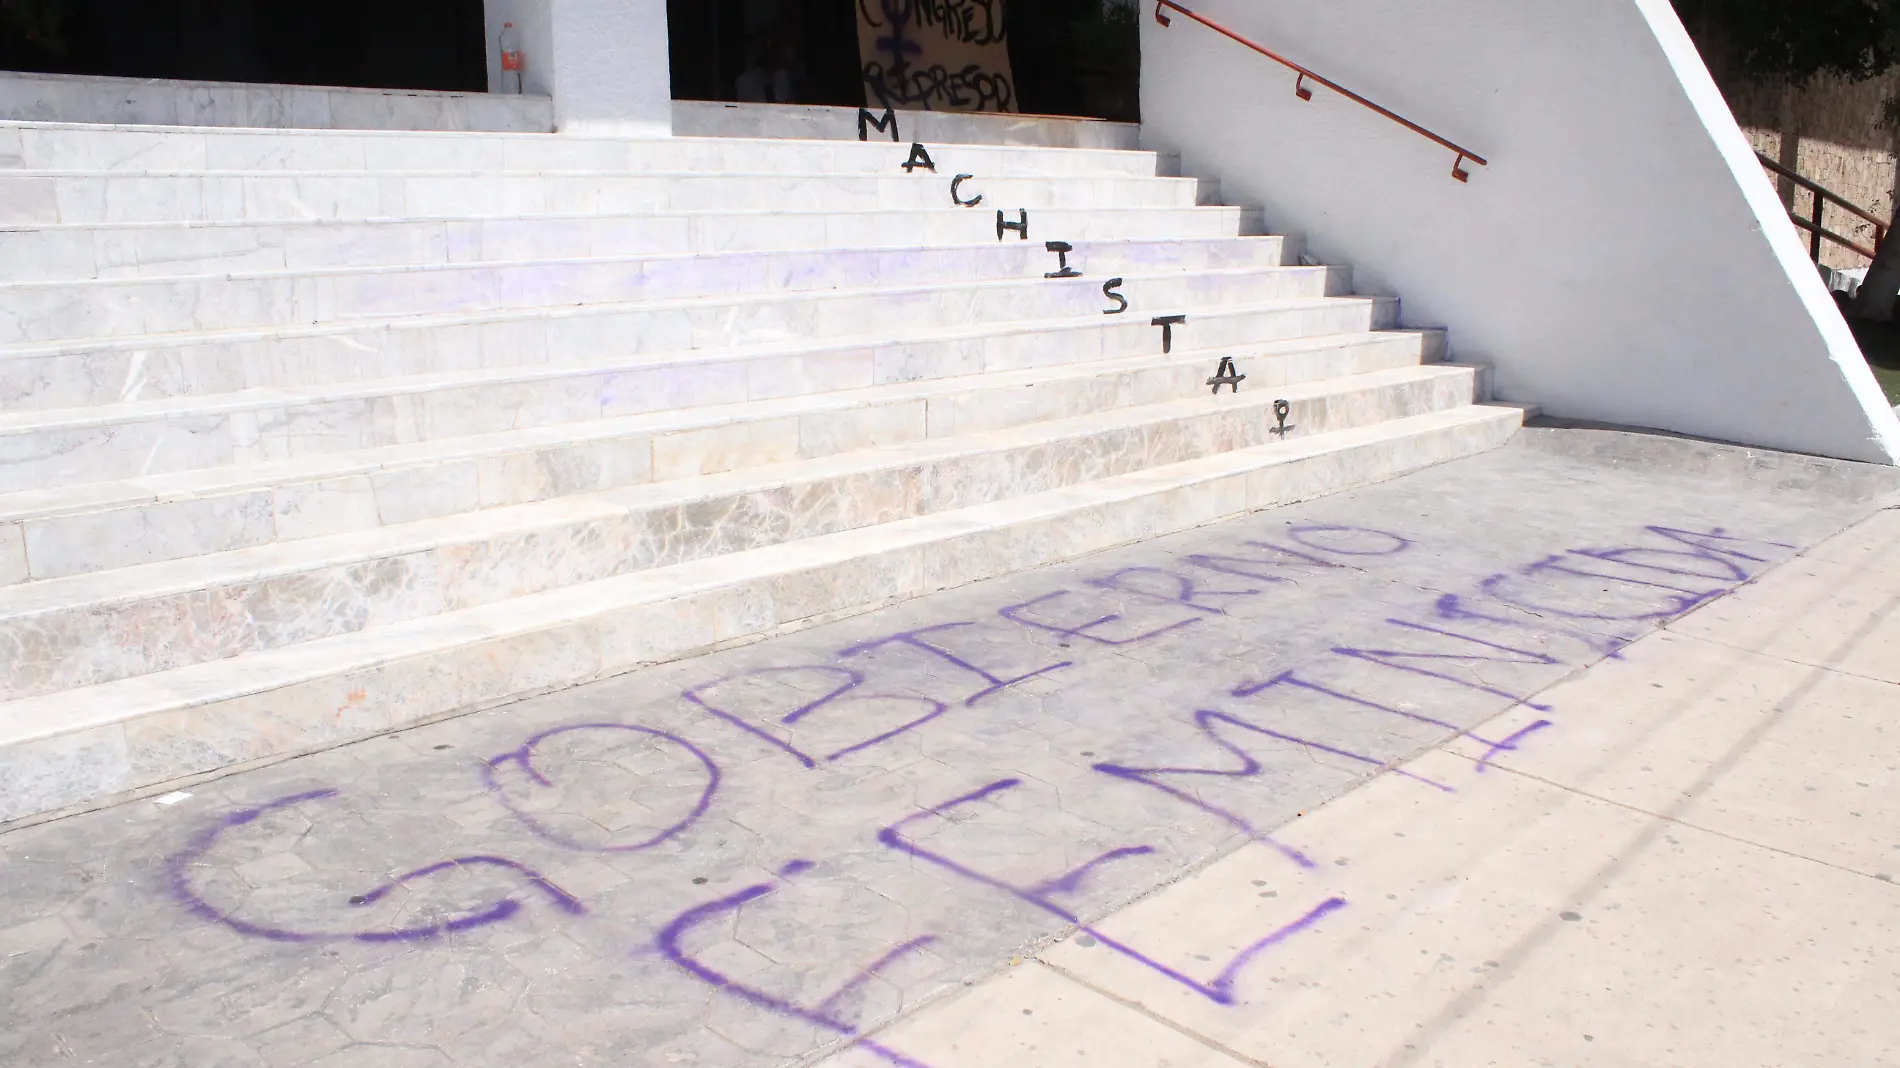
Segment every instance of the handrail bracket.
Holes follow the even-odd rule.
[[[1166,13],[1171,9],[1219,33],[1296,72],[1295,94],[1301,101],[1313,100],[1313,91],[1307,84],[1309,79],[1457,154],[1451,174],[1454,179],[1462,183],[1469,183],[1470,173],[1464,166],[1467,162],[1488,167],[1487,159],[1420,126],[1352,91],[1244,37],[1232,30],[1185,7],[1174,0],[1156,0],[1155,19],[1162,27],[1171,27],[1173,23]]]

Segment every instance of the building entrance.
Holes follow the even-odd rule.
[[[265,0],[10,0],[0,5],[0,68],[34,72],[154,78],[480,92],[487,90],[484,0],[324,0],[323,4]]]
[[[673,94],[676,99],[858,106],[878,102],[866,79],[876,83],[892,56],[861,54],[860,18],[879,25],[927,0],[668,0]],[[1010,83],[1006,94],[988,88],[968,95],[983,97],[986,109],[1138,121],[1139,50],[1138,11],[1132,0],[937,0],[928,18],[968,29],[964,40],[988,39],[999,27],[1006,43]],[[905,47],[880,31],[863,35],[869,40],[886,39],[886,49]]]

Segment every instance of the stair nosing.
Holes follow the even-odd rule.
[[[551,266],[592,266],[616,264],[675,263],[726,258],[768,256],[822,256],[843,252],[892,254],[981,252],[1010,247],[992,242],[939,245],[911,245],[856,249],[818,248],[614,254],[609,255],[461,261],[256,270],[155,276],[123,276],[25,281],[0,281],[0,298],[14,291],[30,292],[60,287],[90,287],[339,278],[480,270],[513,270]],[[1075,252],[1136,246],[1178,246],[1184,244],[1239,244],[1249,242],[1285,241],[1284,235],[1238,235],[1212,238],[1121,238],[1075,242]],[[1333,265],[1261,264],[1289,268]],[[821,292],[817,289],[797,292]]]
[[[440,372],[328,385],[352,387],[305,391],[280,387],[260,387],[228,393],[185,396],[58,409],[30,410],[0,414],[0,437],[114,425],[123,423],[229,413],[301,403],[324,403],[477,386],[556,379],[577,374],[593,374],[788,356],[805,356],[895,345],[1007,337],[1085,329],[1102,324],[1099,317],[1078,316],[1058,319],[1014,320],[901,336],[886,333],[637,354],[599,362],[518,365]],[[1244,305],[1223,305],[1195,311],[1201,319],[1361,305],[1373,307],[1397,305],[1399,299],[1372,295],[1293,299]]]
[[[0,523],[41,521],[151,504],[183,502],[266,490],[284,485],[412,470],[433,465],[478,462],[533,449],[557,448],[625,437],[685,433],[781,418],[796,418],[882,406],[923,402],[980,389],[1026,387],[1200,364],[1227,353],[1274,359],[1344,348],[1408,343],[1443,331],[1396,329],[1315,335],[1281,341],[1205,349],[1171,356],[1148,354],[842,389],[784,397],[659,411],[380,446],[288,459],[255,461],[155,475],[103,480],[54,490],[26,490],[0,494]],[[102,487],[127,487],[111,499],[57,504],[54,494],[69,493],[80,499]],[[210,474],[229,472],[229,482],[217,483]],[[35,497],[35,503],[13,507],[15,501]]]
[[[527,170],[501,168],[375,169],[236,169],[180,168],[140,170],[104,170],[76,168],[0,168],[0,177],[38,179],[51,178],[147,180],[181,178],[349,178],[370,179],[395,178],[652,178],[667,179],[696,178],[869,180],[915,182],[930,180],[913,175],[888,172],[816,171],[743,171],[723,169],[693,170],[620,170],[589,168],[562,168]],[[1150,182],[1199,185],[1203,180],[1186,176],[1083,172],[1079,173],[1005,174],[983,176],[986,181],[1054,181],[1069,180]]]
[[[797,572],[795,554],[863,538],[870,531],[883,531],[919,544],[943,538],[932,530],[982,529],[979,516],[1025,496],[680,563],[548,590],[479,606],[232,657],[0,703],[0,746],[50,738],[130,721],[139,716],[203,706],[454,648],[472,638],[486,640],[553,629],[601,614],[731,584],[731,569],[764,560],[768,566],[754,569],[758,578]],[[1136,484],[1174,473],[1182,487],[1306,458],[1339,449],[1467,426],[1521,414],[1514,409],[1475,404],[1442,411],[1204,457],[1085,483],[1132,498],[1154,491]],[[90,714],[66,717],[58,726],[20,730],[16,721],[40,710],[71,713],[74,705]],[[587,607],[579,602],[600,602],[604,592],[614,601],[610,607]],[[654,590],[643,598],[623,593],[644,586]],[[1051,499],[1076,487],[1027,496]],[[406,648],[375,650],[371,646],[403,644]],[[338,650],[355,654],[338,663]],[[274,667],[281,677],[263,679]],[[127,707],[149,706],[127,714]]]
[[[253,219],[169,220],[120,221],[76,223],[17,223],[0,221],[0,233],[124,230],[176,230],[224,228],[423,225],[507,223],[512,222],[537,223],[552,220],[588,220],[746,218],[773,216],[808,217],[844,217],[882,214],[964,216],[969,209],[932,207],[906,208],[872,206],[863,208],[826,208],[799,210],[747,209],[689,210],[658,209],[642,211],[520,213],[488,215],[421,215],[341,217],[296,217]],[[1106,213],[1173,211],[1240,214],[1256,210],[1241,205],[1106,206],[1090,208],[1052,207],[1040,211],[1095,215]],[[845,246],[849,248],[881,248],[886,246]]]
[[[312,538],[293,540],[0,587],[0,623],[9,624],[77,607],[138,602],[242,580],[258,580],[430,551],[463,541],[491,539],[591,519],[610,519],[634,512],[774,490],[798,483],[871,474],[883,469],[950,460],[1233,411],[1234,407],[1200,410],[1205,398],[1189,397],[1176,400],[845,452],[544,500]],[[1280,388],[1281,397],[1299,400],[1469,376],[1474,369],[1460,365],[1424,364],[1334,377]],[[1271,409],[1270,393],[1248,394],[1243,409]],[[111,587],[84,597],[86,587]],[[81,597],[61,596],[76,589]]]
[[[978,293],[1012,289],[1033,290],[1050,280],[1026,275],[1013,278],[993,278],[905,285],[843,286],[812,290],[776,290],[753,294],[722,294],[700,297],[514,306],[474,312],[394,313],[286,325],[256,326],[98,336],[0,345],[0,361],[40,359],[195,343],[262,341],[284,338],[322,337],[368,330],[396,329],[413,330],[546,319],[562,320],[614,313],[662,312],[729,305],[804,304],[816,299],[853,299],[876,296],[916,296],[967,291]],[[1350,270],[1336,265],[1285,264],[1155,271],[1122,275],[1129,282],[1176,280],[1183,277],[1242,278],[1248,275],[1323,274]],[[1357,295],[1285,299],[1354,299]]]
[[[449,140],[501,139],[527,144],[557,142],[648,146],[683,143],[765,147],[784,145],[814,145],[861,151],[871,148],[904,148],[898,142],[866,142],[843,139],[746,137],[719,135],[681,134],[665,137],[632,134],[544,132],[540,131],[426,130],[284,127],[205,126],[170,124],[61,122],[56,120],[0,119],[0,129],[88,134],[143,133],[221,138],[267,137],[312,141],[360,138],[374,140]],[[987,142],[944,142],[942,147],[1007,152],[1073,152],[1162,157],[1169,154],[1155,149],[1000,144]],[[484,93],[451,94],[482,97]]]

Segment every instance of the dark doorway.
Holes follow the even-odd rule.
[[[668,0],[673,96],[686,100],[781,102],[855,107],[865,103],[858,51],[856,0]],[[1139,121],[1139,56],[1138,7],[1129,0],[1011,0],[1005,12],[1020,112]]]
[[[1139,122],[1140,55],[1138,5],[1130,0],[1019,0],[1008,7],[1011,60],[1022,110],[1027,113],[1088,117],[1127,122]]]
[[[859,84],[855,0],[667,0],[674,98],[689,100],[744,101],[854,106],[863,102],[863,92]]]
[[[0,6],[0,68],[40,72],[156,78],[482,92],[486,90],[486,49],[483,0],[327,0],[317,5],[282,0],[11,0]]]

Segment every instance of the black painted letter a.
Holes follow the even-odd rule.
[[[912,144],[909,160],[902,165],[904,170],[908,173],[914,173],[919,167],[935,173],[937,169],[936,165],[923,144],[919,143]]]

